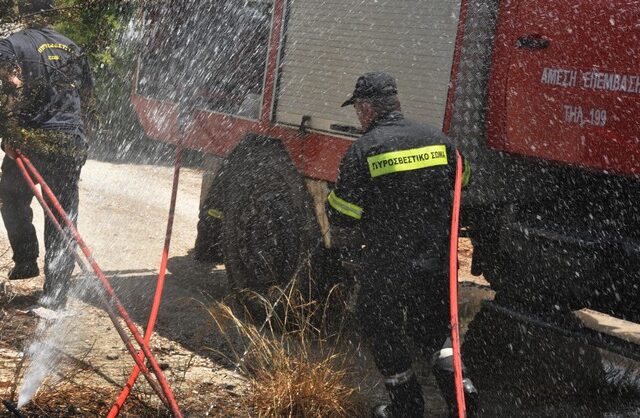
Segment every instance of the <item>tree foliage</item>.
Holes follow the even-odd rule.
[[[56,0],[56,7],[58,11],[55,21],[55,28],[75,42],[85,50],[92,64],[101,67],[114,65],[114,42],[118,35],[131,17],[137,5],[133,1],[111,0]]]

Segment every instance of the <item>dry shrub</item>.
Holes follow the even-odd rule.
[[[258,417],[351,417],[363,415],[363,403],[357,387],[348,383],[354,380],[348,364],[349,352],[339,352],[342,325],[331,333],[326,326],[326,313],[323,309],[330,305],[328,300],[323,303],[306,300],[293,281],[284,289],[276,287],[271,289],[269,299],[255,293],[251,296],[264,306],[267,319],[260,325],[255,325],[251,318],[242,319],[226,304],[220,303],[208,310],[232,350],[236,366],[249,378],[250,390],[245,399],[247,406]]]

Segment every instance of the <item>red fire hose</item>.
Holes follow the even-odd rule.
[[[458,234],[462,184],[462,158],[459,152],[456,150],[456,170],[453,205],[452,216],[450,240],[450,318],[454,369],[455,379],[456,397],[458,408],[458,418],[465,418],[466,414],[465,399],[463,387],[463,382],[459,327],[458,302]]]
[[[57,230],[62,234],[68,247],[72,249],[72,239],[63,232],[62,227],[44,199],[41,193],[37,189],[35,184],[25,167],[23,159],[19,157],[16,162],[31,189],[47,215],[52,221]],[[114,322],[117,330],[121,337],[124,335],[123,339],[128,350],[135,352],[135,350],[126,334],[119,323]],[[75,251],[71,251],[84,273],[90,273],[90,268],[85,264],[85,260],[80,257]],[[162,391],[153,380],[152,388],[153,387],[158,390],[161,396],[161,400],[166,403],[166,400]],[[110,306],[110,302],[101,294],[100,296],[104,304]],[[145,367],[146,374],[149,375],[149,370]]]
[[[100,280],[109,298],[100,291],[99,295],[110,318],[136,364],[160,399],[171,411],[174,417],[183,417],[174,396],[156,360],[123,306],[115,294],[108,280],[97,263],[72,222],[49,187],[33,164],[23,155],[18,153],[16,162],[23,175],[46,214],[68,243],[72,241],[78,244],[84,257]],[[142,356],[138,354],[119,321],[118,317],[113,309],[112,304],[116,307],[117,311],[138,344],[142,352]],[[43,196],[38,190],[31,175],[33,175],[52,205],[64,222],[67,228],[66,230],[62,227]],[[90,272],[84,261],[76,251],[72,251],[83,271]],[[157,381],[152,378],[149,369],[145,366],[143,356],[147,360]]]
[[[144,337],[145,344],[148,344],[152,335],[161,301],[166,273],[170,245],[176,204],[182,153],[182,147],[178,145],[176,152],[172,190],[165,239],[157,283],[150,315]],[[128,397],[141,371],[137,364],[136,364],[129,378],[107,416],[109,418],[113,418],[117,417]],[[137,354],[142,357],[142,353]]]

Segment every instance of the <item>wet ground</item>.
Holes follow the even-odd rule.
[[[471,248],[466,240],[461,242],[461,314],[465,341],[464,350],[469,371],[482,394],[480,417],[640,417],[639,365],[608,352],[594,348],[528,323],[519,321],[481,302],[494,298],[487,283],[468,274]],[[162,361],[168,364],[170,381],[178,386],[182,399],[191,403],[201,416],[205,405],[214,405],[213,415],[230,416],[231,412],[222,408],[225,404],[236,405],[243,388],[242,378],[231,371],[220,354],[224,346],[205,309],[226,295],[227,284],[223,266],[204,266],[194,263],[189,253],[194,241],[199,196],[200,172],[186,169],[182,176],[166,291],[153,346]],[[160,256],[171,182],[172,168],[90,161],[85,168],[81,187],[80,229],[137,322],[145,323]],[[86,330],[66,341],[64,347],[78,362],[71,362],[68,370],[76,370],[80,364],[90,365],[100,372],[108,390],[95,393],[107,405],[130,368],[130,362],[105,314],[90,296],[73,302],[79,313],[71,327]],[[36,301],[42,284],[41,278],[19,283],[3,282],[10,264],[10,254],[0,252],[0,289],[6,295],[0,299],[0,395],[6,399],[15,387],[15,376],[22,363],[22,352],[32,338],[37,321],[16,312]],[[385,393],[370,357],[363,349],[353,362],[359,373],[358,382],[372,403],[384,399]],[[446,417],[446,409],[425,362],[417,362],[420,380],[424,383],[430,417]],[[8,248],[3,230],[0,234],[0,250]],[[36,207],[36,224],[41,232],[41,211]],[[59,402],[74,403],[73,394],[66,394]],[[142,391],[141,400],[152,403],[152,397]],[[74,416],[96,416],[80,413]]]

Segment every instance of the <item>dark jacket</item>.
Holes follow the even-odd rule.
[[[24,84],[16,111],[16,116],[21,127],[26,128],[74,131],[83,128],[81,109],[81,90],[93,88],[93,83],[86,59],[77,45],[51,28],[24,29],[0,41],[0,60],[16,62],[21,71],[21,78]]]
[[[405,119],[400,112],[392,112],[376,120],[364,135],[353,144],[342,160],[336,187],[328,199],[328,212],[332,226],[349,229],[362,237],[364,246],[361,252],[367,262],[385,266],[391,266],[406,262],[414,267],[422,265],[427,270],[439,269],[445,267],[448,248],[456,158],[456,149],[447,136],[434,127],[415,123]]]

